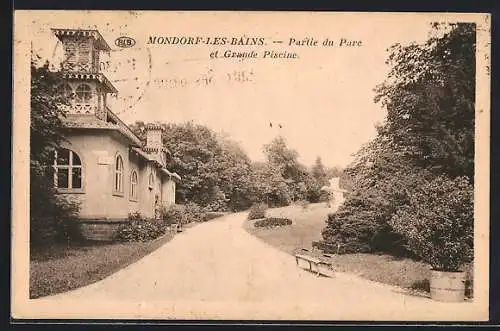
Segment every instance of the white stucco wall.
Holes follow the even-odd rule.
[[[77,130],[67,136],[68,142],[61,146],[72,150],[78,154],[82,162],[82,191],[77,193],[62,193],[66,196],[78,199],[81,203],[80,217],[84,219],[126,219],[129,213],[139,212],[146,217],[154,217],[155,197],[158,196],[158,204],[170,205],[175,203],[175,182],[162,173],[152,163],[147,163],[129,151],[129,147],[126,141],[119,136],[103,130]],[[121,194],[114,191],[115,163],[117,155],[121,155],[123,162],[123,190]],[[131,173],[133,169],[138,172],[137,199],[130,196]],[[152,172],[154,177],[154,183],[152,187],[149,186],[149,177]]]

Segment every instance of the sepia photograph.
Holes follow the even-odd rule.
[[[12,255],[11,310],[13,319],[265,320],[315,321],[487,321],[489,293],[489,148],[490,104],[490,15],[474,13],[278,12],[95,11],[19,10],[14,13],[13,72]]]

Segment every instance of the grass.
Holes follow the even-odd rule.
[[[32,299],[55,294],[78,288],[96,282],[133,263],[157,249],[170,240],[174,236],[167,234],[152,241],[144,242],[109,243],[94,243],[63,245],[55,245],[32,251],[30,265],[30,298]]]
[[[345,254],[341,255],[334,255],[331,261],[335,270],[352,274],[377,282],[392,285],[422,293],[429,292],[430,266],[424,263],[407,258],[400,258],[385,254]],[[322,240],[321,231],[326,225],[327,214],[332,211],[323,204],[312,204],[307,207],[293,206],[268,210],[266,217],[286,217],[292,220],[292,226],[269,228],[258,228],[253,226],[254,221],[245,222],[244,227],[248,232],[274,247],[292,255],[300,248],[306,248],[312,251],[312,241]],[[471,279],[472,267],[468,266],[467,270],[469,279]],[[467,294],[471,297],[471,284],[469,280]]]
[[[326,225],[325,220],[330,210],[323,204],[312,204],[305,208],[298,206],[294,206],[279,208],[267,209],[266,217],[272,217],[287,218],[292,220],[292,225],[288,226],[269,228],[258,228],[253,226],[254,221],[247,221],[244,226],[247,231],[252,234],[275,247],[292,255],[297,248],[312,248],[312,241],[316,241],[321,239],[321,231]]]

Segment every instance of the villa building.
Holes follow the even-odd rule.
[[[159,206],[175,204],[176,182],[180,181],[180,177],[166,168],[170,152],[162,144],[162,127],[155,125],[146,126],[146,139],[144,143],[108,106],[106,101],[108,93],[118,93],[116,89],[99,69],[99,56],[101,51],[109,51],[110,47],[97,30],[65,29],[51,29],[63,45],[64,55],[62,70],[64,81],[58,88],[70,101],[67,106],[67,117],[63,119],[67,141],[56,153],[53,164],[54,172],[54,184],[60,194],[77,199],[81,205],[80,215],[82,232],[85,237],[92,239],[108,239],[117,226],[127,219],[129,213],[139,212],[146,217],[155,217],[155,212]]]

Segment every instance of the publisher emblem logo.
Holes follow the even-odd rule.
[[[125,36],[124,36],[117,38],[115,41],[115,45],[122,48],[129,48],[134,46],[136,42],[133,38]]]

